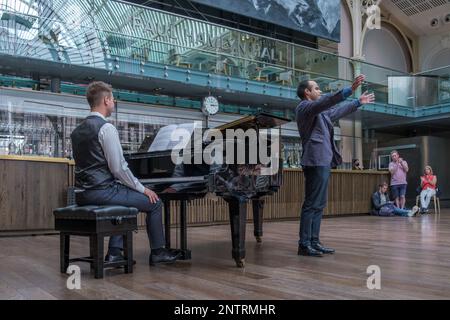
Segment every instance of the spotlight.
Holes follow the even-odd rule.
[[[433,28],[434,28],[438,27],[439,23],[439,20],[437,18],[433,18],[430,22],[430,26]]]
[[[443,21],[444,19],[444,23],[449,24],[450,22],[450,13],[446,14],[448,15],[445,15]]]

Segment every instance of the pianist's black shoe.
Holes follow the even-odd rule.
[[[308,256],[321,257],[322,257],[322,252],[315,249],[311,246],[299,246],[298,251],[298,255]]]
[[[313,248],[318,251],[322,252],[324,254],[332,254],[336,251],[335,250],[331,248],[327,248],[321,245],[323,244],[319,243],[317,244],[313,244],[312,247]]]
[[[115,255],[108,253],[105,257],[105,262],[116,262],[125,260],[125,258],[121,252],[119,254]],[[133,259],[133,265],[137,264],[136,263],[135,259],[134,261]]]
[[[160,249],[152,249],[151,252],[149,259],[149,263],[150,265],[161,264],[169,264],[173,263],[180,257],[181,253],[179,252],[171,251],[167,249],[163,248],[158,248]]]
[[[105,257],[105,262],[116,262],[124,260],[124,256],[121,254],[117,255],[113,255],[108,253]]]

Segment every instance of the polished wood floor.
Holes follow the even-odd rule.
[[[246,269],[237,269],[231,257],[230,231],[228,225],[189,228],[190,247],[193,251],[193,260],[164,266],[148,267],[147,262],[149,249],[145,231],[141,230],[134,238],[136,265],[134,274],[125,274],[120,270],[107,271],[104,279],[96,280],[90,272],[87,264],[80,263],[82,271],[81,290],[67,290],[66,285],[67,275],[59,274],[59,236],[0,238],[0,299],[450,299],[450,210],[445,210],[439,215],[432,215],[410,218],[395,217],[387,218],[364,216],[323,219],[321,236],[324,244],[332,246],[337,250],[336,254],[321,258],[301,257],[297,255],[298,221],[265,223],[263,243],[258,245],[252,237],[252,226],[248,224]],[[378,265],[381,269],[381,290],[369,290],[366,285],[368,276],[366,272],[369,265]],[[72,252],[74,256],[87,256],[88,240],[76,237],[72,242]]]

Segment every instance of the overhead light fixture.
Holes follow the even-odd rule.
[[[445,15],[443,21],[444,19],[444,23],[449,24],[450,22],[450,13],[446,14],[448,15]]]
[[[439,25],[439,19],[435,18],[433,18],[430,22],[430,26],[433,28],[437,28]]]

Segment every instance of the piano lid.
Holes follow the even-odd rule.
[[[266,113],[259,113],[254,115],[250,115],[226,124],[214,128],[222,131],[228,129],[242,129],[244,130],[252,128],[254,129],[258,128],[259,129],[266,129],[280,126],[291,121],[291,120]]]

